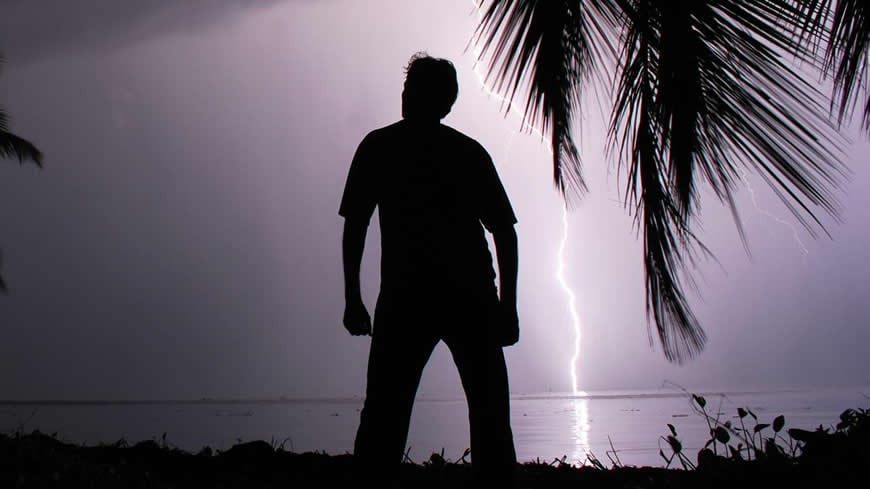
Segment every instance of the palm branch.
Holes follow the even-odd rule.
[[[31,142],[12,133],[8,129],[6,112],[0,107],[0,158],[5,159],[18,159],[21,164],[28,159],[40,167],[42,166],[42,154]]]
[[[800,35],[815,47],[823,47],[824,74],[833,76],[834,86],[832,107],[837,106],[840,124],[851,114],[858,101],[856,92],[863,88],[865,92],[862,127],[870,133],[870,91],[866,90],[870,80],[868,52],[870,48],[870,4],[865,0],[805,0],[799,3],[802,23],[799,27]]]
[[[30,142],[10,132],[8,126],[8,117],[4,109],[0,106],[0,158],[5,159],[18,159],[21,164],[27,159],[41,167],[42,163],[42,153]],[[4,58],[0,55],[0,67],[5,62]]]
[[[592,81],[606,79],[608,67],[615,68],[608,148],[626,175],[625,204],[633,215],[644,243],[647,315],[651,342],[653,323],[666,358],[679,363],[701,352],[707,337],[687,301],[686,287],[694,287],[690,271],[698,256],[710,253],[691,231],[699,208],[699,187],[705,185],[730,208],[740,230],[740,221],[734,203],[735,187],[749,169],[759,174],[812,234],[825,230],[817,214],[819,210],[836,216],[837,204],[832,191],[845,173],[837,157],[842,140],[828,118],[822,95],[784,59],[788,55],[815,62],[814,54],[795,34],[803,12],[801,2],[774,0],[747,2],[739,0],[489,0],[475,37],[489,61],[490,77],[513,99],[520,87],[527,89],[525,118],[551,134],[555,185],[566,194],[565,178],[578,180],[581,165],[570,132],[582,90]]]
[[[8,118],[4,110],[0,106],[0,158],[5,159],[10,159],[17,158],[22,165],[25,160],[30,160],[40,167],[42,166],[42,153],[30,142],[25,139],[10,132],[8,128]],[[0,293],[6,294],[7,290],[6,284],[0,274]],[[2,57],[0,57],[0,64],[4,63]],[[2,255],[0,255],[0,265],[2,265]]]
[[[555,1],[519,2],[493,1],[483,13],[476,35],[482,46],[482,52],[491,54],[489,78],[496,77],[495,88],[507,93],[511,103],[524,82],[530,82],[531,86],[525,101],[524,124],[539,125],[544,132],[549,132],[553,158],[553,176],[555,185],[567,196],[571,193],[582,194],[587,190],[582,175],[579,153],[572,137],[572,125],[580,108],[580,86],[592,77],[600,75],[601,63],[607,56],[605,51],[612,50],[600,19],[613,13],[597,6],[578,2]],[[589,8],[596,10],[595,15],[588,13]]]

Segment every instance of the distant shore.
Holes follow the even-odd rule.
[[[294,397],[280,396],[274,397],[230,398],[212,397],[167,399],[0,399],[0,406],[77,405],[156,405],[171,404],[186,405],[219,404],[276,404],[299,403],[358,403],[364,400],[359,396],[315,397]],[[512,401],[523,400],[578,399],[661,399],[684,398],[688,395],[686,390],[659,391],[648,389],[625,391],[595,391],[528,393],[513,393],[510,397]],[[801,392],[816,389],[807,387],[782,387],[773,389],[709,389],[691,390],[695,394],[705,396],[727,396],[780,393]],[[465,401],[464,397],[435,397],[421,396],[416,400],[429,402],[446,401]],[[870,388],[863,385],[855,389]]]

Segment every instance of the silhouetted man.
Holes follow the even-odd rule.
[[[502,347],[516,343],[519,335],[516,301],[517,255],[516,218],[489,155],[478,142],[439,122],[449,113],[458,93],[456,73],[451,62],[417,53],[407,66],[402,101],[402,121],[370,132],[359,145],[350,168],[339,212],[345,218],[343,241],[346,306],[343,325],[352,335],[372,335],[365,401],[353,450],[360,474],[367,482],[388,483],[394,480],[403,457],[413,402],[423,369],[437,343],[442,340],[449,346],[466,394],[469,412],[472,465],[479,481],[504,487],[513,485],[516,460],[510,423],[508,378]],[[359,274],[366,232],[374,207],[378,207],[381,232],[381,286],[375,310],[373,334],[370,318],[361,298]],[[484,227],[492,233],[498,258],[500,286],[497,292],[491,255],[484,235]]]

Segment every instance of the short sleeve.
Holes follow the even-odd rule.
[[[497,227],[513,225],[517,220],[503,185],[500,180],[492,160],[488,153],[481,146],[480,150],[481,170],[480,184],[481,188],[480,199],[480,220],[488,231],[492,232]]]
[[[338,212],[342,217],[359,217],[366,220],[370,219],[376,205],[377,200],[374,153],[372,146],[371,136],[366,136],[357,148],[351,163]]]

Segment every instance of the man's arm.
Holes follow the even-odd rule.
[[[499,270],[499,281],[500,307],[503,322],[498,340],[501,346],[507,346],[515,344],[519,338],[517,303],[518,248],[517,235],[513,225],[503,225],[492,228],[493,240],[495,245]]]
[[[347,217],[345,220],[342,240],[346,306],[343,320],[345,328],[353,335],[371,335],[371,319],[362,301],[360,281],[360,269],[367,231],[368,221],[358,217]]]

